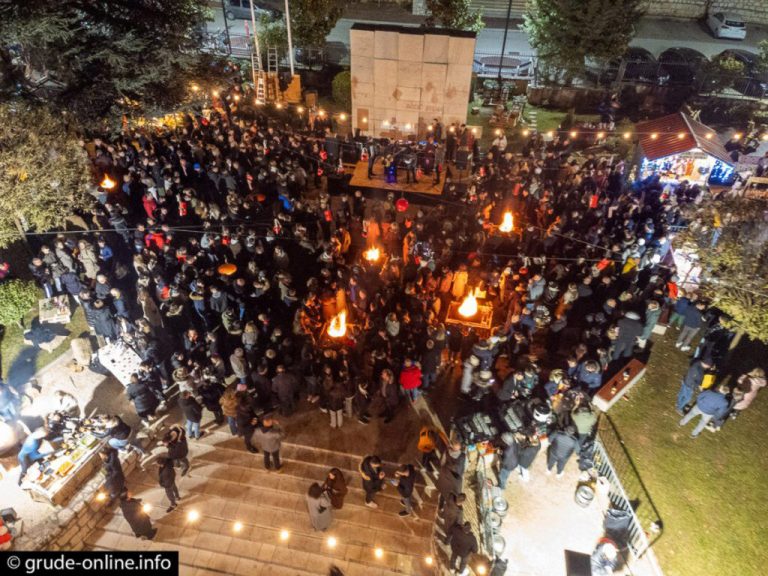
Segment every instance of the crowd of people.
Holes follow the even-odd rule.
[[[443,198],[434,207],[404,206],[392,196],[377,201],[344,187],[332,198],[322,181],[336,170],[344,146],[365,149],[371,142],[336,138],[333,152],[326,149],[327,125],[296,126],[258,111],[252,118],[240,113],[231,94],[218,98],[209,116],[187,116],[176,128],[128,130],[113,140],[98,139],[85,144],[100,182],[107,176],[116,186],[101,185],[92,210],[81,214],[93,232],[55,236],[29,265],[45,294],[68,293],[83,307],[88,324],[102,343],[124,340],[143,361],[126,391],[140,417],[150,422],[176,386],[186,427],[174,427],[165,440],[170,454],[159,465],[159,482],[166,490],[172,511],[178,500],[173,464],[188,469],[186,440],[201,438],[200,422],[207,410],[252,452],[262,451],[266,468],[280,471],[281,430],[272,412],[291,417],[300,402],[326,414],[330,428],[348,427],[350,417],[364,425],[378,417],[387,426],[407,404],[423,395],[448,395],[453,376],[461,382],[459,404],[485,408],[508,403],[521,407],[520,426],[499,438],[501,488],[514,472],[524,481],[542,445],[548,445],[547,468],[560,474],[594,435],[597,417],[589,401],[608,378],[646,348],[655,324],[667,313],[670,327],[681,326],[677,345],[683,353],[696,348],[696,360],[683,381],[677,407],[686,422],[698,415],[721,426],[730,412],[744,410],[766,382],[762,371],[752,371],[728,390],[711,389],[693,396],[722,359],[716,313],[696,293],[682,288],[669,252],[675,228],[683,224],[680,207],[692,199],[685,191],[669,193],[653,178],[632,189],[626,186],[623,163],[575,153],[568,137],[532,135],[519,154],[499,138],[478,160],[467,183],[448,181]],[[447,540],[472,551],[461,514],[461,438],[450,437],[437,464],[426,457],[424,466],[447,466],[440,491]],[[309,488],[307,500],[314,528],[324,530],[347,492],[339,470]],[[447,322],[448,308],[472,292],[493,309],[493,327],[488,333]],[[384,482],[380,458],[364,458],[360,470],[368,507]],[[415,469],[406,463],[392,477],[403,500],[402,516],[411,513]],[[342,337],[330,337],[327,327],[343,313],[348,324]],[[498,228],[506,212],[514,214],[512,231]],[[367,260],[362,253],[373,246],[381,251],[378,260]],[[469,552],[456,554],[462,570]]]

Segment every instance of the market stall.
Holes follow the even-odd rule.
[[[636,129],[638,136],[638,147],[636,159],[638,167],[638,180],[642,180],[657,174],[663,182],[673,184],[686,180],[691,183],[722,185],[729,181],[734,169],[734,163],[719,140],[714,130],[681,112],[637,124]]]
[[[29,491],[33,500],[47,502],[55,506],[65,504],[80,488],[87,479],[91,477],[101,464],[98,454],[104,442],[86,430],[74,429],[65,439],[58,448],[50,450],[43,459],[33,464],[28,471],[22,488]]]

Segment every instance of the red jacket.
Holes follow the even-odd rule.
[[[414,365],[403,369],[400,375],[400,384],[404,390],[411,390],[419,388],[422,382],[422,371],[418,366]]]

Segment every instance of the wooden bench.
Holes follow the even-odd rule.
[[[607,382],[602,386],[592,400],[594,406],[603,412],[606,412],[640,380],[645,373],[646,369],[645,364],[636,359],[632,359]]]

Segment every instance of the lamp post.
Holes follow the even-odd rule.
[[[502,67],[505,54],[508,30],[510,21],[512,5],[513,0],[508,0],[508,4],[503,38],[499,63],[498,78],[497,77],[498,85],[498,99],[501,100],[502,88]]]

